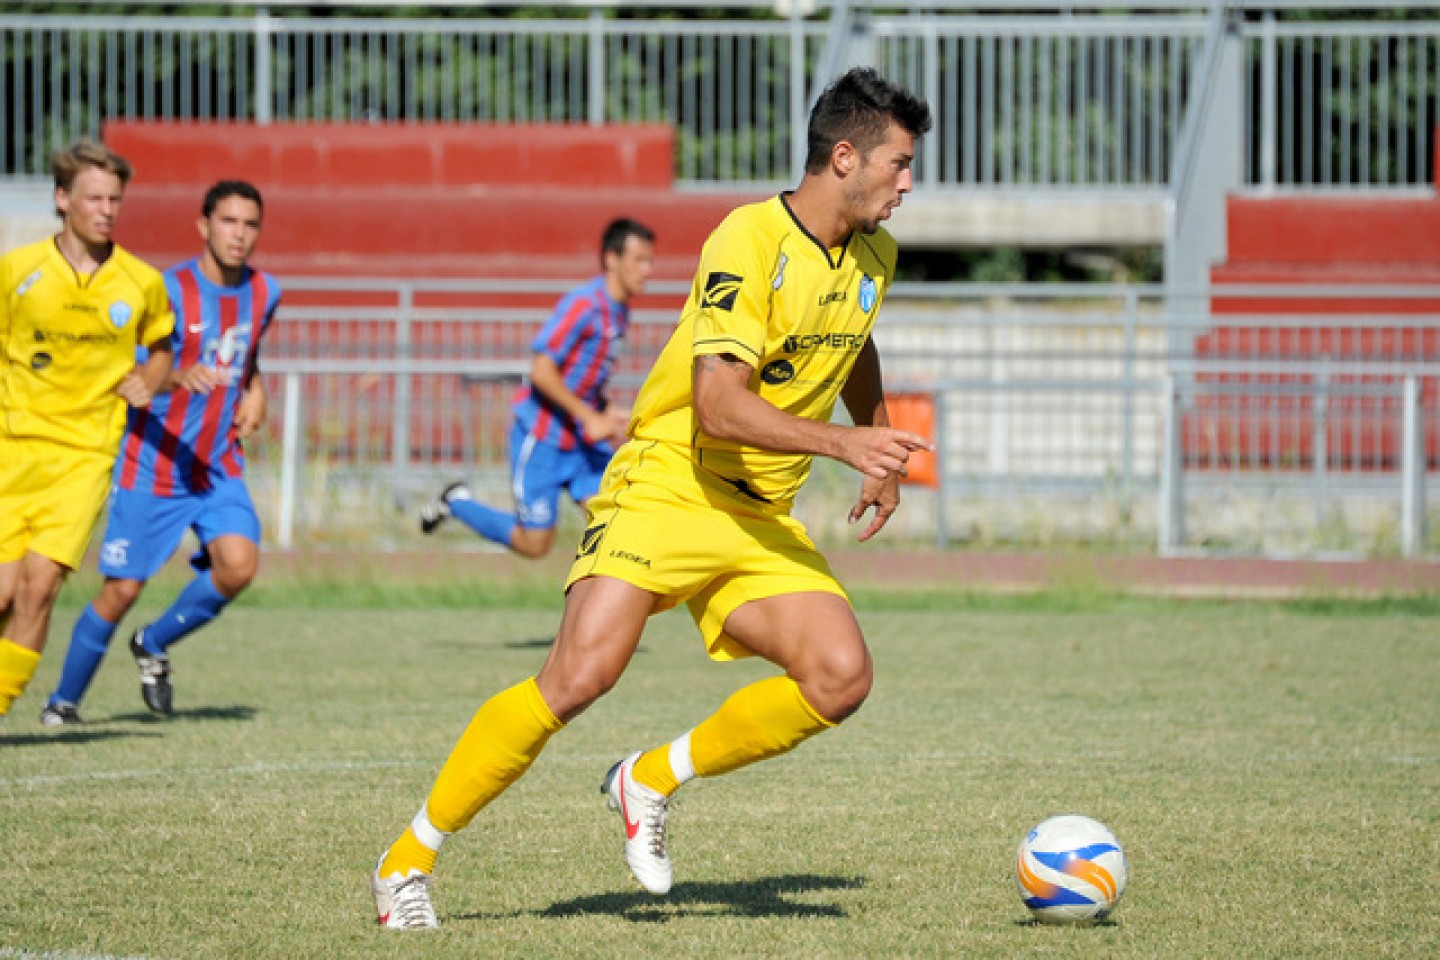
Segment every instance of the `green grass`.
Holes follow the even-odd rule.
[[[1440,955],[1440,622],[1433,606],[1218,603],[1145,599],[1084,590],[1025,598],[856,592],[878,667],[875,693],[855,719],[784,758],[686,789],[671,823],[677,888],[658,901],[638,891],[621,861],[619,825],[596,792],[603,769],[623,751],[664,741],[692,725],[734,688],[769,671],[762,663],[710,664],[683,613],[657,618],[621,686],[552,742],[534,770],[446,847],[437,878],[442,930],[416,938],[375,930],[364,879],[379,852],[412,816],[450,746],[484,696],[536,670],[556,621],[554,582],[494,596],[466,587],[471,603],[385,610],[366,587],[290,593],[267,586],[176,651],[177,717],[156,723],[142,711],[128,659],[118,648],[85,704],[86,726],[51,735],[37,725],[38,706],[55,679],[77,603],[58,615],[41,673],[0,731],[0,956],[293,957],[1167,957],[1411,957]],[[1089,930],[1027,926],[1010,871],[1017,841],[1038,819],[1065,810],[1105,819],[1128,849],[1132,884],[1112,924]]]

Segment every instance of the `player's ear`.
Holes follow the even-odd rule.
[[[842,177],[849,176],[860,166],[861,157],[857,149],[849,140],[841,140],[837,141],[832,151],[832,164],[837,174]]]
[[[202,240],[208,242],[210,235],[208,219],[204,216],[197,218],[196,225],[197,230]]]

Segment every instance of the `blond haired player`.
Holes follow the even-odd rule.
[[[146,406],[170,372],[173,357],[168,341],[175,321],[160,273],[122,249],[112,238],[131,168],[124,159],[100,144],[81,140],[52,156],[55,207],[63,225],[58,235],[0,256],[0,715],[6,714],[33,676],[44,647],[51,611],[65,574],[79,565],[104,502],[125,417],[125,405]],[[136,365],[136,348],[151,350],[143,365]]]
[[[539,673],[483,703],[445,763],[423,807],[378,864],[371,880],[379,921],[388,928],[415,929],[437,926],[429,885],[440,844],[526,771],[550,737],[619,681],[650,615],[686,602],[714,660],[758,655],[783,671],[735,692],[715,713],[675,740],[622,758],[606,774],[601,788],[624,822],[626,862],[643,888],[659,896],[672,886],[665,831],[670,795],[692,777],[713,777],[785,752],[850,716],[867,696],[873,674],[869,652],[846,596],[789,508],[817,454],[842,461],[863,477],[850,521],[876,510],[859,537],[866,541],[882,528],[898,505],[898,482],[911,451],[931,448],[927,438],[889,427],[871,328],[894,275],[897,245],[880,226],[909,190],[916,140],[931,127],[925,103],[867,69],[855,69],[828,87],[811,111],[806,172],[797,190],[734,211],[709,237],[680,323],[637,397],[626,441],[607,469],[569,578],[564,614],[549,657]],[[836,400],[843,400],[856,426],[829,423]]]

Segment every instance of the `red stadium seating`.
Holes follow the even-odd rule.
[[[1302,284],[1332,287],[1410,285],[1440,286],[1440,199],[1370,199],[1351,197],[1231,197],[1227,204],[1227,261],[1212,268],[1212,313],[1237,317],[1231,326],[1221,322],[1195,339],[1196,360],[1248,360],[1360,362],[1440,361],[1440,326],[1414,323],[1374,324],[1373,317],[1440,314],[1440,297],[1379,297],[1360,289],[1350,296],[1343,289],[1313,296],[1260,296],[1226,292],[1232,285]],[[1314,381],[1311,374],[1210,373],[1199,376],[1200,383],[1253,385],[1253,395],[1202,394],[1183,427],[1186,460],[1196,468],[1237,466],[1306,469],[1314,466],[1314,403],[1311,394],[1284,396],[1284,386]],[[1399,403],[1393,397],[1345,395],[1342,389],[1331,395],[1327,412],[1327,458],[1350,469],[1393,469],[1399,462]],[[1373,318],[1367,323],[1322,325],[1266,324],[1254,320],[1267,314]],[[1426,429],[1430,463],[1440,463],[1440,424]],[[1432,403],[1440,386],[1434,377],[1422,380],[1425,402]],[[1392,382],[1394,377],[1351,376],[1350,383]]]
[[[622,214],[645,221],[659,233],[657,278],[689,280],[705,236],[734,205],[759,198],[753,194],[686,193],[673,188],[675,133],[666,125],[370,124],[296,123],[272,124],[128,121],[107,123],[102,136],[134,165],[137,177],[127,192],[121,240],[134,252],[163,265],[194,253],[194,223],[204,189],[219,178],[238,177],[256,183],[266,198],[266,232],[256,262],[282,276],[584,278],[598,270],[598,235],[609,220]]]
[[[102,129],[106,142],[129,159],[137,173],[126,195],[120,242],[158,266],[167,266],[197,253],[196,223],[204,190],[219,178],[242,178],[257,184],[266,199],[266,223],[256,263],[285,280],[299,277],[533,279],[580,280],[598,273],[600,232],[617,215],[637,218],[657,231],[656,279],[690,281],[705,237],[735,205],[760,198],[754,194],[686,193],[673,187],[675,132],[667,125],[571,125],[243,123],[111,122]],[[390,445],[391,379],[358,374],[305,378],[307,396],[336,391],[379,412],[359,426],[326,422],[322,403],[306,406],[308,446],[343,461]],[[319,335],[322,348],[347,357],[384,356],[394,342],[394,321],[345,318],[324,329],[278,324],[267,348],[272,355],[313,354]],[[422,319],[408,331],[415,357],[453,357],[457,351],[490,359],[525,360],[534,322],[519,320],[473,327],[476,342],[454,343],[454,327],[439,332]],[[458,378],[414,378],[415,417],[410,428],[413,456],[460,460],[465,440],[462,422],[427,415],[437,405],[428,392],[452,386]],[[523,308],[532,317],[554,306],[555,294],[423,294],[416,295],[415,307]],[[394,293],[308,292],[291,288],[285,293],[286,306],[394,306]],[[632,329],[632,349],[622,357],[616,372],[635,377],[669,331],[659,325]],[[646,294],[635,306],[678,310],[683,298]],[[504,423],[490,431],[504,439]]]

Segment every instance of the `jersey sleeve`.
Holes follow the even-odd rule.
[[[694,356],[731,354],[755,367],[763,355],[770,310],[772,270],[768,250],[759,237],[742,220],[732,217],[715,230],[703,249],[692,295],[697,305],[691,350]]]
[[[570,355],[590,324],[593,314],[592,303],[588,297],[577,296],[561,303],[536,335],[531,344],[531,352],[547,354],[563,371],[564,359]]]
[[[172,335],[176,326],[175,314],[163,278],[157,273],[152,281],[146,284],[143,291],[145,306],[144,317],[137,333],[138,346],[148,347]]]

